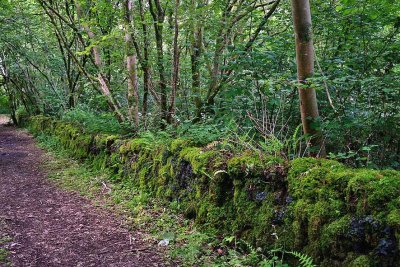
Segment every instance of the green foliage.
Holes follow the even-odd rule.
[[[299,262],[298,266],[303,267],[313,267],[317,266],[313,264],[313,259],[310,257],[306,255],[299,252],[293,251],[289,251],[291,252],[287,252],[287,253],[296,257],[299,261]]]
[[[189,139],[196,145],[203,146],[226,137],[229,129],[226,125],[209,120],[201,123],[184,122],[177,127],[176,132],[177,137],[183,137]]]
[[[21,126],[25,126],[30,116],[28,112],[24,107],[20,106],[19,108],[15,110],[15,116],[17,124]]]
[[[2,248],[0,248],[0,263],[5,264],[6,264],[8,263],[7,258],[9,253],[6,249]],[[7,266],[9,265],[5,265]]]
[[[77,123],[84,127],[88,132],[93,133],[104,133],[108,134],[117,133],[121,133],[123,128],[118,122],[112,114],[108,113],[100,113],[96,114],[95,112],[77,108],[68,111],[62,115],[62,119],[68,122],[73,123]]]
[[[10,253],[8,249],[7,245],[9,245],[12,240],[9,236],[8,234],[9,230],[6,226],[6,223],[3,218],[0,218],[0,265],[5,266],[11,266],[9,260],[9,255]]]
[[[2,95],[0,90],[0,114],[10,114],[9,101],[7,96],[6,95]]]

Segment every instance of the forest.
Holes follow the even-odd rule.
[[[140,221],[145,210],[154,232],[164,232],[154,238],[166,242],[168,262],[158,266],[400,266],[400,0],[87,0],[0,0],[0,114],[6,114],[15,125],[29,130],[41,148],[57,155],[58,160],[75,160],[92,174],[107,175],[97,187]],[[85,174],[76,174],[73,191],[83,192],[94,183]],[[158,216],[160,207],[169,210],[174,218],[163,225]],[[93,266],[73,263],[66,261],[63,266]],[[1,138],[7,140],[10,133],[5,127]],[[8,190],[4,189],[4,206],[5,210]],[[0,264],[3,244],[0,234]],[[1,174],[6,179],[9,166]],[[0,233],[3,219],[0,211]],[[114,266],[112,260],[103,266]],[[16,261],[16,266],[28,266]]]

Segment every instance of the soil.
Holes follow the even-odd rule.
[[[107,210],[92,206],[90,201],[70,192],[65,192],[46,180],[46,176],[41,168],[44,158],[42,150],[36,147],[33,138],[28,134],[12,126],[3,124],[8,120],[2,117],[0,127],[0,221],[5,222],[7,231],[12,240],[7,246],[10,261],[13,266],[109,266],[164,266],[169,265],[163,262],[162,252],[158,249],[157,244],[143,240],[143,234],[139,232],[130,232],[121,225],[123,219]]]

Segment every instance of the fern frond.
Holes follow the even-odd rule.
[[[298,259],[299,261],[299,266],[302,267],[315,267],[317,266],[313,263],[313,259],[309,256],[296,251],[289,251],[288,254],[292,255]]]

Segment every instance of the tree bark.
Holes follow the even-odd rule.
[[[146,117],[148,108],[148,97],[151,84],[151,79],[149,63],[149,51],[148,46],[149,48],[148,31],[147,26],[145,20],[143,2],[143,0],[139,0],[139,8],[141,21],[142,25],[143,41],[144,45],[143,50],[143,59],[141,65],[142,65],[143,77],[143,91],[142,110],[142,114],[145,121]]]
[[[150,12],[153,18],[154,23],[155,34],[157,53],[157,63],[159,74],[160,97],[161,99],[160,103],[161,105],[161,117],[163,121],[161,125],[163,129],[167,120],[168,115],[167,100],[167,84],[165,75],[164,58],[164,53],[163,44],[164,46],[163,37],[163,25],[165,18],[165,13],[163,9],[159,0],[152,0],[148,0],[149,4]]]
[[[175,12],[174,25],[174,29],[173,52],[173,64],[172,81],[171,86],[172,90],[170,100],[170,104],[168,117],[167,121],[168,123],[172,123],[173,117],[175,113],[176,100],[176,96],[179,82],[180,57],[180,52],[178,44],[179,31],[178,14],[180,2],[180,0],[175,0],[175,7],[174,14]]]
[[[126,55],[126,59],[128,75],[128,107],[130,119],[134,121],[136,128],[140,127],[139,126],[139,99],[138,84],[136,56],[134,53],[134,47],[132,38],[131,33],[132,35],[132,14],[132,0],[125,0],[125,27]]]
[[[191,75],[192,81],[191,85],[192,89],[193,99],[196,109],[196,121],[201,120],[202,106],[201,92],[200,89],[201,83],[200,62],[200,58],[202,54],[203,30],[201,24],[200,24],[198,15],[197,14],[193,23],[191,35]],[[192,13],[196,14],[197,5],[197,1],[192,0]]]
[[[322,135],[319,126],[319,114],[315,89],[311,87],[307,79],[313,76],[314,70],[314,49],[312,37],[312,26],[310,5],[309,0],[292,0],[292,11],[294,27],[296,47],[296,51],[297,71],[298,81],[301,85],[298,90],[300,101],[300,108],[303,130],[305,134],[310,136],[309,143],[311,155],[324,157],[326,153]]]

